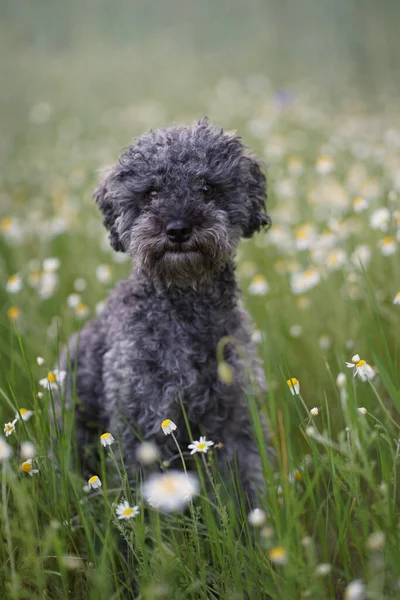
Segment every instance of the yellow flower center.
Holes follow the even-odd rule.
[[[314,275],[314,271],[312,269],[308,269],[310,270],[305,271],[304,276],[308,278],[313,276]]]
[[[297,378],[292,378],[287,380],[287,383],[289,387],[293,387],[297,385],[298,383],[298,382]]]
[[[8,283],[13,284],[11,283],[15,283],[19,279],[18,275],[14,274],[16,275],[12,275],[8,280]]]
[[[6,423],[5,427],[8,432],[12,432],[14,429],[14,425],[11,423],[7,424]]]
[[[25,463],[22,463],[21,468],[24,472],[28,473],[32,470],[32,466],[31,463],[27,462],[23,462]]]
[[[101,440],[105,440],[111,437],[111,434],[108,432],[105,433],[100,436],[101,438]]]
[[[171,420],[169,419],[164,420],[161,424],[162,429],[163,428],[166,427],[171,424]]]
[[[21,408],[20,407],[19,412],[22,416],[26,414],[29,411],[25,408]]]
[[[206,443],[202,442],[198,444],[197,447],[198,450],[204,450],[202,449],[206,448]]]
[[[89,484],[92,484],[98,481],[98,476],[94,475],[96,476],[92,476],[89,480]]]
[[[366,361],[361,359],[355,366],[357,367],[361,367],[366,364]]]
[[[269,555],[272,560],[278,560],[286,557],[286,551],[283,547],[279,546],[271,549]]]
[[[299,239],[305,239],[307,236],[307,231],[305,230],[298,230],[296,233],[296,238]]]
[[[392,238],[389,236],[385,236],[382,241],[383,244],[385,245],[389,245],[393,243],[393,238]]]
[[[77,305],[76,310],[77,313],[82,314],[86,312],[87,308],[87,306],[83,303],[81,303]]]
[[[338,259],[337,255],[332,255],[328,257],[328,263],[332,265],[333,265],[337,264],[338,260]]]
[[[177,486],[175,482],[170,480],[170,479],[165,478],[161,483],[161,486],[163,490],[167,493],[173,493],[177,490]]]
[[[12,220],[10,217],[6,217],[0,221],[0,229],[4,232],[5,232],[9,231],[12,225]]]
[[[11,320],[17,320],[20,315],[20,309],[17,307],[13,306],[9,308],[7,312],[8,318]]]
[[[55,383],[56,381],[56,377],[54,373],[53,372],[49,372],[47,375],[47,378],[50,383]]]
[[[132,515],[133,513],[133,509],[131,507],[127,507],[129,508],[124,509],[123,514],[126,517],[128,517]]]
[[[296,470],[294,474],[294,477],[296,481],[301,481],[302,479],[302,473],[298,470]]]
[[[357,206],[363,203],[363,198],[362,198],[359,197],[354,200],[354,205]]]

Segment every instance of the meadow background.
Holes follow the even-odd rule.
[[[59,3],[39,0],[0,3],[0,315],[0,423],[13,423],[18,408],[34,411],[28,421],[20,417],[0,444],[1,487],[0,534],[0,597],[6,599],[123,598],[135,580],[137,598],[266,599],[400,598],[399,493],[399,437],[400,193],[399,37],[400,5],[396,0],[206,1],[156,0],[152,2],[88,0]],[[238,274],[269,383],[268,401],[258,399],[273,428],[278,464],[265,466],[268,495],[260,500],[259,525],[250,525],[244,506],[218,498],[213,506],[204,491],[185,514],[164,515],[144,506],[139,493],[127,489],[124,473],[115,482],[113,453],[101,448],[101,489],[88,492],[76,466],[71,415],[52,460],[47,449],[54,443],[47,410],[52,396],[38,383],[56,364],[59,348],[69,334],[98,312],[114,283],[129,273],[130,263],[111,251],[91,196],[101,167],[116,160],[122,148],[144,130],[175,122],[187,124],[205,115],[228,130],[236,130],[268,166],[270,231],[240,245]],[[362,382],[345,363],[357,354],[375,370],[374,379]],[[138,517],[117,521],[114,503],[122,498],[141,507]],[[34,442],[32,476],[22,468],[21,442]],[[301,395],[292,395],[286,381],[298,378]],[[209,476],[201,459],[198,464],[200,481]],[[120,553],[120,538],[126,539],[130,553]],[[206,454],[212,466],[216,448]]]

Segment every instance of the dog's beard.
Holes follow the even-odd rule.
[[[152,218],[144,215],[140,218],[131,230],[129,253],[134,259],[136,268],[158,278],[167,285],[190,286],[195,286],[199,283],[213,280],[218,272],[222,270],[228,261],[233,258],[240,235],[239,231],[227,227],[227,221],[223,211],[218,211],[217,219],[214,213],[213,226],[207,227],[195,228],[189,240],[179,245],[173,244],[164,233],[158,233],[155,229]]]

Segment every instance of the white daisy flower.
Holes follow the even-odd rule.
[[[355,267],[359,269],[367,267],[372,257],[372,253],[368,245],[358,245],[352,253],[350,258],[352,263]]]
[[[84,319],[90,314],[90,310],[88,306],[81,302],[75,307],[75,316],[79,319]]]
[[[160,455],[157,447],[154,443],[145,441],[138,445],[135,452],[137,460],[143,465],[147,466],[155,463],[160,460]]]
[[[331,173],[334,170],[335,166],[334,162],[332,158],[328,156],[319,156],[316,162],[316,171],[317,173],[322,175]]]
[[[272,563],[279,565],[285,565],[287,562],[287,552],[285,548],[281,546],[276,546],[269,551],[269,559],[270,559]]]
[[[345,592],[344,596],[344,600],[364,600],[366,597],[366,589],[364,583],[360,580],[354,580],[347,586]]]
[[[304,250],[309,249],[313,247],[315,243],[317,235],[314,225],[306,223],[297,228],[294,233],[295,239],[295,245],[298,250]]]
[[[326,257],[326,263],[328,270],[333,271],[341,269],[345,265],[347,260],[346,253],[341,249],[334,249],[328,253]]]
[[[354,369],[353,377],[357,376],[363,381],[371,380],[375,377],[375,373],[373,369],[367,364],[365,360],[359,358],[361,357],[357,354],[352,357],[351,362],[346,362],[346,367]]]
[[[23,283],[22,278],[20,274],[16,273],[9,278],[6,284],[6,291],[11,294],[15,294],[20,292],[21,291],[23,287]]]
[[[10,445],[5,441],[5,439],[0,436],[0,462],[3,461],[7,460],[11,457],[12,453],[12,449]]]
[[[67,303],[70,308],[76,308],[81,302],[81,297],[80,295],[76,293],[71,293],[67,298]]]
[[[253,277],[253,278],[248,288],[248,293],[252,295],[263,295],[267,294],[269,290],[269,286],[264,276],[262,275],[257,275]]]
[[[138,506],[135,506],[131,507],[128,502],[129,501],[124,501],[120,503],[119,503],[116,508],[116,514],[119,520],[127,520],[135,517],[139,514],[140,510]]]
[[[188,447],[191,451],[190,455],[192,455],[198,452],[207,453],[210,448],[210,447],[214,445],[214,441],[206,441],[206,437],[202,436],[201,436],[199,441],[193,441]]]
[[[400,305],[400,290],[396,295],[393,300],[393,304],[396,305]]]
[[[364,407],[360,407],[357,409],[359,413],[364,415],[368,413],[367,409]]]
[[[60,386],[63,384],[67,374],[66,372],[58,369],[54,369],[53,371],[48,372],[46,377],[39,380],[39,384],[43,387],[49,390],[57,390],[59,385]]]
[[[45,362],[44,358],[43,358],[39,356],[38,356],[36,360],[38,365],[39,366],[43,366]]]
[[[20,450],[20,455],[23,461],[26,461],[30,459],[34,459],[37,455],[37,450],[35,446],[32,442],[28,441],[24,441],[21,443]]]
[[[322,563],[318,565],[317,566],[315,570],[315,574],[320,577],[326,576],[326,575],[330,574],[332,570],[332,566],[328,563]]]
[[[58,270],[60,266],[60,259],[55,257],[49,257],[51,258],[44,259],[42,264],[44,272],[53,272]]]
[[[378,229],[382,231],[386,232],[388,228],[390,217],[390,212],[388,208],[384,207],[376,210],[371,214],[370,219],[370,225],[372,229]]]
[[[332,343],[332,340],[330,336],[326,335],[321,335],[318,340],[319,347],[323,350],[327,350],[331,347]]]
[[[29,459],[22,463],[21,466],[21,470],[30,475],[30,476],[34,476],[32,475],[39,473],[39,471],[38,469],[34,469],[32,464],[32,460],[30,457]]]
[[[397,247],[396,240],[389,236],[385,236],[382,240],[378,241],[378,245],[383,256],[389,256],[393,255],[396,251]]]
[[[248,521],[251,526],[256,527],[260,527],[265,523],[266,519],[266,515],[265,511],[259,508],[254,508],[248,515]]]
[[[298,272],[293,274],[291,278],[291,287],[292,291],[295,295],[299,295],[303,294],[314,287],[319,284],[320,280],[320,275],[315,268],[311,268],[303,272]]]
[[[113,445],[112,444],[115,440],[111,433],[107,432],[105,433],[103,433],[100,437],[101,443],[104,447],[109,446]]]
[[[171,434],[171,433],[177,429],[177,428],[176,424],[171,421],[170,419],[166,419],[161,423],[161,427],[165,435]]]
[[[337,375],[336,380],[336,384],[339,389],[343,389],[346,385],[347,381],[346,375],[343,373],[341,372]]]
[[[199,492],[199,483],[197,477],[192,473],[185,473],[178,471],[169,471],[171,472],[151,476],[144,484],[142,490],[143,497],[147,504],[164,512],[172,512],[182,510]]]
[[[106,284],[109,283],[112,277],[112,272],[110,266],[105,264],[100,264],[96,269],[96,276],[99,282]]]
[[[100,479],[97,475],[93,475],[95,476],[90,477],[88,481],[88,484],[91,489],[97,489],[101,487],[102,485],[102,483]]]
[[[287,380],[287,384],[289,388],[292,395],[298,395],[300,391],[300,384],[297,378],[293,377]]]
[[[310,411],[310,414],[313,416],[318,416],[319,414],[319,409],[317,407],[313,407]]]
[[[17,419],[15,419],[11,422],[5,423],[4,428],[4,433],[6,437],[10,436],[15,430],[15,424],[17,423]]]
[[[303,329],[301,325],[297,324],[294,324],[290,326],[289,331],[290,335],[294,338],[298,338],[302,333]]]
[[[16,420],[19,420],[19,418],[23,418],[21,419],[26,422],[27,421],[33,416],[34,412],[34,411],[26,409],[27,408],[20,408],[16,414],[15,417]]]
[[[364,198],[362,197],[358,197],[354,199],[353,204],[353,209],[356,213],[360,213],[364,211],[368,208],[369,204],[369,202]]]

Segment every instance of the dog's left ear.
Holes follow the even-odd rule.
[[[246,186],[247,199],[249,203],[249,219],[247,224],[243,228],[243,237],[248,238],[265,226],[270,226],[270,218],[266,211],[266,197],[267,193],[266,184],[266,177],[261,169],[259,160],[255,157],[251,156],[247,156],[242,159],[245,161],[246,169],[245,175],[246,179],[245,188]]]

